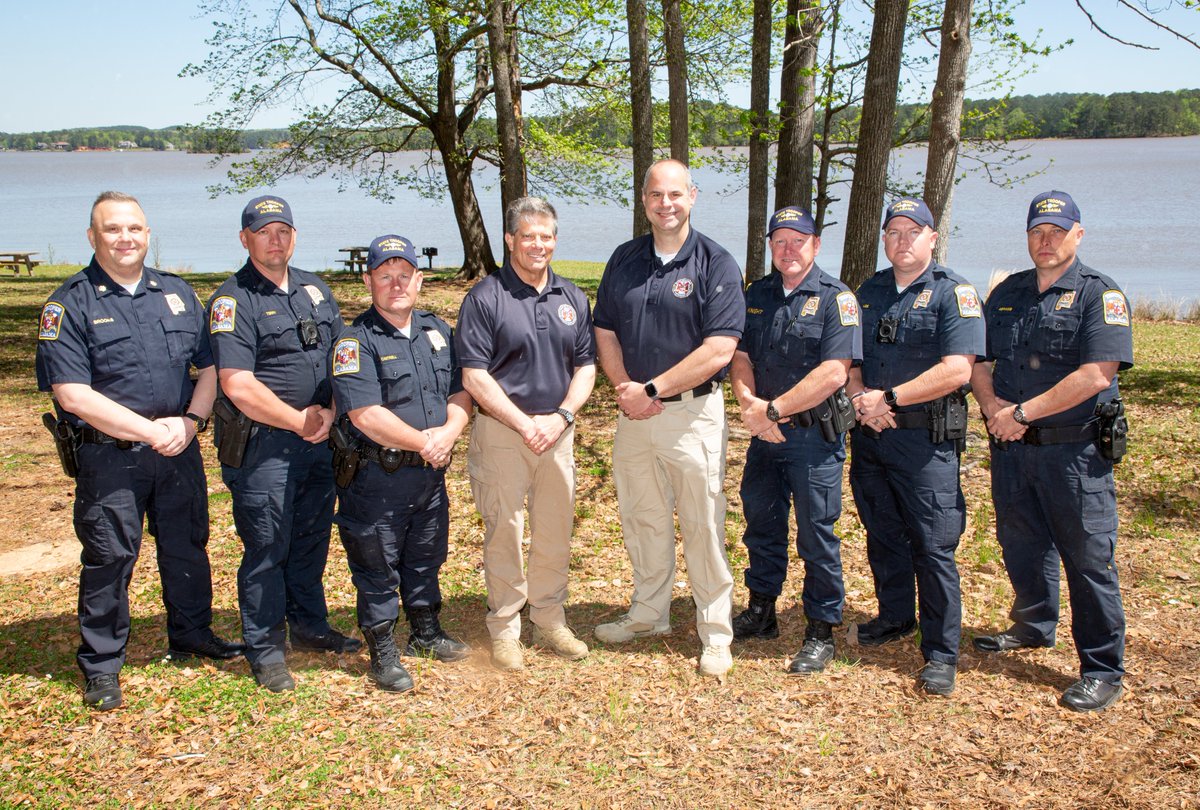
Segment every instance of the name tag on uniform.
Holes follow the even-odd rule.
[[[435,329],[427,329],[425,332],[434,351],[440,351],[446,348],[447,344],[442,334]]]

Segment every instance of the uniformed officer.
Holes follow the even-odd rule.
[[[883,225],[883,251],[892,265],[865,281],[857,291],[864,322],[863,363],[851,372],[848,388],[863,428],[852,438],[850,482],[857,507],[867,534],[867,548],[880,614],[857,627],[857,643],[874,647],[914,633],[918,599],[922,654],[926,662],[918,677],[918,685],[926,694],[949,695],[954,688],[961,630],[961,595],[955,552],[965,525],[965,503],[959,479],[959,454],[965,440],[966,408],[962,387],[969,381],[974,361],[985,351],[981,301],[973,285],[932,259],[938,235],[932,213],[922,200],[905,196],[887,207]]]
[[[94,252],[92,261],[53,293],[41,312],[36,367],[39,390],[53,392],[62,430],[74,435],[65,448],[77,461],[74,525],[82,547],[79,598],[80,645],[76,659],[85,679],[84,704],[104,712],[123,704],[119,679],[130,629],[128,586],[141,545],[143,520],[155,538],[166,613],[170,657],[228,659],[241,654],[242,647],[217,638],[211,630],[212,579],[206,548],[209,537],[206,478],[195,434],[206,427],[216,388],[216,374],[203,325],[203,309],[193,290],[178,277],[144,266],[150,232],[138,200],[126,194],[111,191],[100,194],[92,207],[87,235]],[[188,375],[191,365],[199,371],[195,386]]]
[[[790,674],[819,673],[835,655],[832,627],[841,623],[845,591],[838,538],[832,530],[841,512],[842,475],[845,458],[844,432],[854,421],[844,389],[851,363],[861,360],[862,344],[857,301],[847,287],[815,265],[821,242],[810,214],[799,207],[785,207],[773,213],[767,235],[775,272],[751,284],[746,291],[746,328],[731,365],[731,385],[741,407],[741,419],[752,436],[740,488],[747,529],[742,537],[750,557],[744,580],[750,592],[749,606],[732,623],[734,639],[777,638],[776,602],[787,574],[789,515],[794,502],[797,527],[796,547],[805,567],[802,601],[807,623],[804,645],[787,668]],[[844,422],[834,423],[840,407]]]
[[[1052,190],[1034,197],[1027,214],[1027,244],[1035,268],[1010,275],[991,292],[986,305],[988,362],[977,365],[971,381],[992,438],[992,493],[997,519],[997,534],[1015,597],[1010,616],[1014,625],[999,634],[974,638],[976,648],[991,652],[1053,646],[1059,611],[1059,562],[1065,568],[1072,614],[1072,634],[1081,663],[1080,679],[1063,692],[1062,705],[1077,711],[1102,711],[1122,695],[1125,623],[1115,560],[1117,517],[1113,465],[1123,452],[1125,423],[1119,397],[1117,372],[1133,366],[1130,313],[1126,297],[1113,280],[1080,262],[1076,252],[1084,234],[1079,209],[1068,193]]]
[[[588,298],[578,287],[554,273],[550,264],[556,246],[557,216],[553,206],[538,197],[523,197],[510,204],[505,216],[505,241],[511,256],[502,268],[474,286],[463,300],[457,325],[456,344],[464,385],[479,406],[469,445],[468,466],[474,498],[485,525],[484,571],[488,594],[487,625],[492,638],[492,662],[498,669],[519,670],[524,664],[520,638],[520,610],[528,603],[534,641],[573,661],[584,657],[589,649],[566,625],[565,612],[575,494],[574,417],[589,397],[595,382],[595,349]],[[527,500],[531,532],[527,571],[522,568],[523,513]]]
[[[232,493],[234,520],[245,549],[238,575],[239,598],[247,656],[257,683],[276,693],[295,688],[285,662],[285,618],[292,649],[346,653],[361,649],[361,643],[330,628],[322,580],[327,558],[334,498],[331,452],[326,443],[333,416],[328,357],[333,344],[345,328],[329,287],[316,276],[288,265],[297,243],[291,208],[282,198],[270,195],[252,199],[242,211],[240,241],[250,254],[246,264],[219,287],[209,303],[209,327],[222,397],[236,410],[228,425],[221,422],[222,402],[217,403],[219,443],[239,434],[238,425],[248,425],[241,448],[219,445],[223,479]]]
[[[382,689],[398,692],[413,688],[412,679],[399,660],[393,637],[401,600],[412,629],[405,652],[454,662],[468,656],[469,647],[444,633],[438,617],[442,604],[437,573],[447,557],[449,517],[445,472],[455,442],[468,422],[472,401],[461,385],[448,324],[430,312],[415,309],[423,278],[411,240],[388,234],[371,242],[364,279],[373,303],[335,345],[331,360],[334,396],[339,414],[349,416],[351,447],[340,448],[335,436],[335,455],[348,449],[360,456],[358,471],[345,487],[339,481],[337,522],[356,589],[358,622],[371,653],[372,677]]]
[[[689,226],[697,191],[687,167],[677,160],[662,160],[650,166],[641,191],[652,232],[621,245],[610,258],[599,286],[595,317],[599,361],[616,390],[620,414],[613,450],[614,475],[625,543],[633,569],[634,590],[629,611],[617,620],[597,626],[595,636],[606,643],[620,643],[639,637],[668,633],[675,568],[674,510],[678,515],[702,648],[699,664],[701,674],[721,677],[731,668],[731,600],[733,580],[724,548],[726,501],[723,490],[727,429],[720,383],[743,331],[745,316],[741,272],[730,253]]]

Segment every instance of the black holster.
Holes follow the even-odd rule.
[[[835,441],[855,424],[854,408],[843,387],[813,408],[796,414],[794,418],[799,426],[807,428],[814,424],[818,426],[823,439],[828,442]]]
[[[331,427],[328,443],[332,451],[332,462],[335,475],[335,486],[344,489],[350,485],[364,462],[359,444],[350,433],[348,416],[342,415],[335,420]]]
[[[939,444],[945,441],[954,441],[957,454],[961,454],[965,449],[967,429],[968,410],[965,392],[962,388],[928,403],[926,409],[929,419],[929,431],[930,439],[933,444]]]
[[[224,398],[218,398],[214,403],[213,411],[214,421],[214,438],[220,463],[235,468],[241,467],[254,423],[247,415],[236,409],[230,401]]]
[[[69,478],[76,478],[79,471],[77,451],[81,441],[80,432],[64,418],[56,419],[53,413],[44,413],[42,419],[44,425],[51,433],[60,462],[64,472]]]
[[[1101,456],[1118,464],[1127,451],[1128,441],[1128,424],[1122,399],[1118,397],[1108,402],[1096,405],[1096,414],[1099,418],[1099,435],[1097,442]]]

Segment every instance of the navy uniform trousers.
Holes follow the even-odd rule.
[[[786,577],[788,562],[789,513],[794,503],[798,528],[796,544],[799,557],[804,561],[803,606],[806,617],[840,625],[845,597],[839,541],[833,530],[841,511],[843,470],[845,458],[844,439],[826,442],[817,426],[803,428],[786,423],[778,425],[786,441],[780,444],[751,439],[740,491],[747,526],[743,540],[747,548],[750,563],[744,578],[750,591],[778,597]]]
[[[927,660],[956,664],[961,633],[961,604],[959,575],[954,556],[965,525],[965,503],[959,483],[959,459],[952,440],[933,445],[926,428],[883,430],[877,439],[857,430],[852,440],[850,482],[862,523],[867,531],[867,549],[881,618],[894,624],[914,621],[918,595],[922,653]]]
[[[997,533],[1016,598],[1010,616],[1020,637],[1027,642],[1053,644],[1059,613],[1059,559],[1067,577],[1072,617],[1072,633],[1081,662],[1081,676],[1115,683],[1122,679],[1125,623],[1115,562],[1117,531],[1116,496],[1112,462],[1103,458],[1093,442],[1037,446],[1015,443],[992,448],[992,489],[997,518]]]
[[[123,664],[130,627],[128,587],[141,546],[144,518],[156,543],[157,563],[161,580],[170,646],[186,648],[204,641],[211,622],[211,574],[206,548],[209,537],[207,489],[198,441],[193,441],[179,456],[165,457],[140,442],[125,450],[113,444],[81,444],[73,525],[82,546],[78,612],[82,641],[76,658],[85,678],[118,673]]]
[[[284,662],[285,618],[292,632],[311,637],[329,632],[323,580],[328,551],[334,500],[332,453],[326,443],[311,444],[290,431],[258,426],[248,442],[241,468],[222,466],[222,477],[233,496],[233,516],[245,550],[238,574],[239,599],[247,659],[252,665]]]
[[[358,625],[365,627],[396,621],[399,615],[398,592],[406,608],[433,607],[441,603],[438,574],[447,557],[449,514],[444,472],[430,467],[401,467],[389,474],[377,463],[369,460],[359,471],[349,487],[339,490],[339,507],[337,521],[357,594]]]

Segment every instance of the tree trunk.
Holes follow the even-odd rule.
[[[924,200],[931,210],[939,232],[933,258],[942,264],[945,260],[949,239],[957,153],[961,137],[961,122],[967,70],[972,47],[970,33],[973,0],[947,0],[941,30],[941,45],[937,78],[934,88],[930,114],[930,131],[924,192]]]
[[[788,0],[780,89],[780,129],[775,188],[775,210],[794,204],[812,210],[813,184],[815,101],[815,68],[817,53],[817,44],[823,25],[820,9],[807,0]]]
[[[495,94],[496,123],[500,150],[501,167],[500,171],[501,187],[502,215],[513,201],[527,194],[527,176],[522,147],[522,117],[519,63],[516,38],[513,34],[517,16],[511,0],[492,0],[488,12],[488,39]]]
[[[769,147],[771,139],[769,119],[770,62],[772,38],[771,0],[753,0],[753,29],[751,41],[750,113],[748,210],[747,219],[747,248],[745,274],[747,282],[757,280],[764,275],[766,222],[767,216]]]
[[[909,0],[876,0],[866,81],[847,221],[841,278],[853,290],[874,273],[876,261],[889,155],[892,143],[899,75]]]
[[[669,101],[670,157],[687,164],[689,161],[688,81],[687,72],[687,57],[681,6],[681,0],[663,0],[664,28],[664,42],[667,64]]]
[[[632,235],[635,237],[649,232],[650,226],[646,217],[641,192],[641,183],[653,160],[654,133],[647,25],[646,0],[626,0],[629,34],[632,151],[633,173],[633,212]]]

